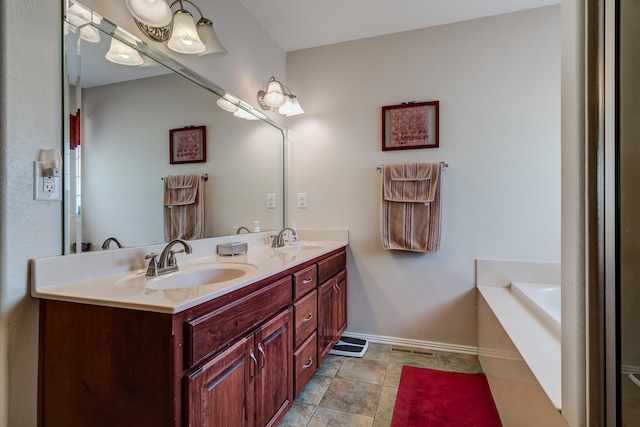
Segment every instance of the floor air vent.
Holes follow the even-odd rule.
[[[429,357],[434,357],[436,353],[425,351],[415,350],[402,348],[398,348],[392,347],[390,351],[395,352],[407,354],[417,355]]]

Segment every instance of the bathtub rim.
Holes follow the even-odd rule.
[[[539,304],[534,295],[531,295],[531,291],[536,291],[544,289],[558,289],[561,293],[561,286],[552,284],[514,281],[510,283],[509,287],[512,293],[535,315],[540,318],[541,322],[550,329],[553,334],[557,336],[558,340],[561,340],[561,312],[559,309],[557,315],[554,308],[549,309],[545,304]]]
[[[478,298],[483,298],[507,334],[536,379],[558,411],[562,411],[561,372],[561,340],[547,328],[540,321],[511,291],[508,286],[476,286],[478,293]],[[479,352],[485,350],[479,348]]]

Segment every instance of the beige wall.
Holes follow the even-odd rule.
[[[0,244],[0,426],[27,427],[36,425],[37,411],[38,303],[28,295],[28,260],[32,258],[58,255],[62,252],[61,203],[32,201],[32,162],[37,159],[39,149],[61,148],[61,2],[57,0],[4,1],[0,6],[0,41],[2,45],[0,91]],[[234,27],[233,22],[246,26],[256,22],[245,9],[229,6],[232,2],[219,2],[229,13],[225,30],[215,27],[221,39],[236,40],[225,44],[230,53],[220,66],[213,67],[205,61],[199,71],[212,81],[216,81],[217,73],[224,76],[229,90],[241,96],[247,95],[247,101],[254,104],[255,92],[264,85],[271,74],[284,74],[285,53],[258,27]]]
[[[2,148],[0,172],[0,205],[2,209],[0,216],[0,355],[0,426],[34,426],[36,421],[37,362],[38,338],[38,303],[28,296],[28,258],[59,254],[61,250],[61,204],[54,202],[33,202],[32,177],[32,164],[37,158],[40,149],[60,148],[61,131],[60,23],[55,17],[60,16],[60,4],[55,1],[26,0],[19,2],[3,2],[0,40],[2,40],[2,88],[0,92],[3,106],[0,110]]]
[[[353,332],[471,347],[476,346],[476,301],[474,269],[475,258],[491,258],[560,261],[560,7],[554,6],[402,33],[291,52],[287,56],[287,85],[297,94],[307,114],[288,119],[290,143],[289,217],[299,228],[344,227],[349,228],[349,330]],[[379,228],[380,176],[375,167],[386,163],[446,161],[449,165],[443,176],[443,219],[441,252],[435,255],[382,250]],[[381,152],[380,107],[412,100],[440,100],[440,149]],[[298,191],[308,193],[308,209],[296,209],[295,202]]]

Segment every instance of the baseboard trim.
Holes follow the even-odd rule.
[[[497,359],[517,361],[525,361],[520,354],[514,351],[509,351],[493,349],[488,349],[480,348],[478,351],[478,356],[481,357],[492,358]]]
[[[392,345],[409,347],[422,349],[448,352],[460,354],[478,355],[478,348],[474,346],[469,346],[453,344],[435,342],[383,336],[355,333],[348,330],[344,335],[367,340],[370,342]]]

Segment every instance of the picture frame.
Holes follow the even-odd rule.
[[[426,102],[414,102],[382,107],[382,151],[430,148],[439,148],[439,101],[428,101]]]
[[[206,126],[188,126],[175,129],[170,129],[170,164],[178,164],[206,162]]]

